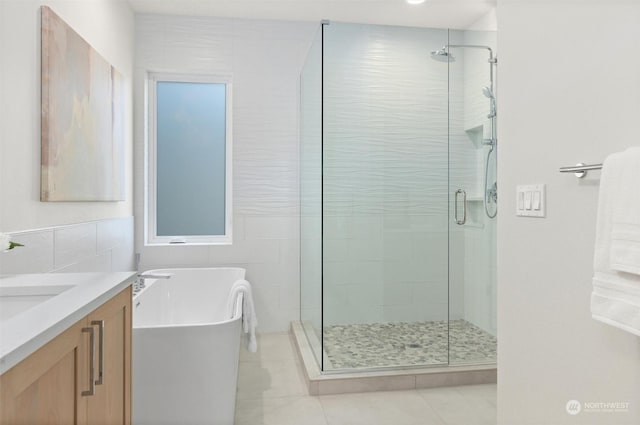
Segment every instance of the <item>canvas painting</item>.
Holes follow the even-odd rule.
[[[124,201],[124,100],[122,76],[80,36],[48,7],[42,6],[41,11],[41,57],[42,61],[41,84],[42,117],[41,122],[41,201]]]

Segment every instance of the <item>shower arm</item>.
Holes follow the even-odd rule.
[[[481,45],[466,45],[450,44],[444,45],[444,49],[449,48],[471,48],[484,49],[489,51],[489,57],[488,61],[490,65],[490,87],[492,91],[494,90],[493,65],[497,63],[497,58],[493,54],[493,50],[489,46]]]

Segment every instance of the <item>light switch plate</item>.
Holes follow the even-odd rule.
[[[546,217],[546,184],[532,184],[530,185],[518,185],[516,189],[516,216],[533,217]]]

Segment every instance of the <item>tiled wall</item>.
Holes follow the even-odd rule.
[[[490,85],[490,79],[488,59],[490,53],[484,49],[464,49],[464,127],[467,149],[467,161],[474,164],[473,173],[467,183],[475,200],[469,203],[469,213],[473,224],[464,227],[464,252],[459,252],[464,258],[464,319],[495,335],[497,331],[496,231],[497,219],[489,219],[485,213],[483,200],[486,158],[489,147],[481,145],[481,139],[491,137],[490,121],[487,117],[490,110],[490,101],[482,94],[482,87]],[[495,31],[463,31],[463,44],[492,46],[494,57],[497,56]],[[496,180],[496,155],[492,153],[489,164],[489,186]],[[497,70],[494,66],[494,91],[497,96],[498,89]],[[494,212],[496,207],[493,203],[489,208],[489,212]],[[474,129],[479,131],[472,135]]]
[[[324,322],[330,324],[446,320],[449,314],[449,296],[461,301],[453,304],[460,311],[451,311],[452,316],[462,314],[462,285],[453,285],[449,291],[447,266],[449,185],[448,147],[449,117],[459,117],[452,125],[462,128],[462,98],[448,105],[448,86],[457,84],[462,90],[462,68],[451,68],[451,82],[447,64],[431,60],[428,53],[448,43],[448,31],[442,30],[332,23],[325,31],[324,83],[323,198]],[[467,170],[467,163],[458,167],[461,173]]]
[[[298,123],[299,75],[306,52],[317,28],[317,23],[307,23],[138,15],[136,19],[136,56],[134,86],[136,197],[136,247],[141,256],[140,270],[168,267],[240,266],[247,268],[247,277],[253,286],[260,332],[286,331],[291,320],[299,320],[299,234]],[[144,131],[144,79],[146,71],[231,75],[233,80],[233,246],[144,246],[143,233]]]
[[[327,323],[350,323],[384,321],[429,320],[464,317],[466,303],[474,301],[464,275],[473,276],[478,269],[466,266],[465,257],[481,261],[464,247],[470,233],[482,231],[482,227],[453,229],[452,235],[458,267],[451,268],[451,292],[447,287],[447,216],[449,205],[447,178],[447,131],[447,64],[431,61],[427,52],[447,43],[446,30],[398,29],[394,40],[392,27],[359,26],[363,32],[346,38],[355,44],[370,43],[365,58],[357,58],[346,49],[334,56],[337,72],[326,77],[326,99],[337,104],[326,110],[326,141],[325,165],[335,165],[325,176],[325,191],[334,195],[325,197],[324,296]],[[141,257],[140,269],[229,265],[246,267],[249,280],[253,283],[261,332],[286,330],[290,321],[300,318],[299,244],[299,171],[304,179],[308,167],[301,171],[297,135],[300,71],[317,28],[316,24],[291,23],[138,15],[136,28],[135,115],[144,116],[144,76],[147,71],[232,74],[234,87],[234,242],[232,246],[190,246],[144,247],[143,230],[144,131],[142,119],[135,119],[137,244]],[[480,197],[482,153],[464,131],[470,118],[465,117],[466,96],[465,53],[460,53],[456,67],[452,67],[451,142],[457,156],[450,175],[473,196]],[[392,95],[398,108],[381,109],[374,90],[364,97],[358,94],[351,105],[344,86],[356,91],[369,78],[380,78],[380,74],[339,74],[350,62],[360,70],[373,69],[397,80],[393,94],[380,90],[379,96]],[[373,141],[389,136],[395,143],[355,143],[358,135],[339,132],[343,120],[368,126]],[[379,166],[406,170],[399,180],[389,181],[388,176],[377,176],[363,159],[378,161]],[[311,289],[302,306],[316,322],[320,306],[318,292]],[[382,60],[381,52],[389,52],[413,65],[403,66],[400,75],[393,74],[395,60]],[[349,197],[345,185],[369,187],[372,193],[356,189],[357,197]],[[481,84],[471,96],[477,105],[484,105]],[[452,42],[465,43],[464,32],[451,32]],[[308,224],[320,234],[318,220],[303,214]],[[318,244],[309,239],[310,254],[319,260]],[[412,140],[410,134],[423,134],[424,139]],[[432,33],[441,37],[412,37]],[[360,106],[365,115],[354,114]],[[426,150],[425,142],[436,148]],[[410,101],[402,105],[402,95]],[[439,84],[426,84],[430,78]],[[452,299],[448,312],[447,296]],[[334,32],[341,24],[332,24]],[[423,99],[416,105],[411,99]],[[319,268],[308,271],[317,275]],[[328,55],[327,70],[332,65]]]
[[[133,228],[133,217],[128,217],[95,221],[77,224],[11,233],[12,240],[25,245],[6,252],[0,252],[0,274],[63,272],[131,271],[136,269],[134,259]]]
[[[309,82],[303,81],[303,105],[307,120],[303,119],[301,170],[302,183],[303,263],[302,316],[319,328],[321,305],[324,310],[324,323],[332,324],[459,319],[464,318],[488,330],[495,330],[495,226],[485,215],[483,203],[485,156],[488,149],[482,145],[487,119],[489,101],[482,95],[482,87],[489,85],[487,50],[451,49],[457,61],[447,64],[431,60],[427,53],[446,44],[495,44],[495,34],[410,28],[333,23],[325,28],[324,65],[324,137],[321,182],[320,175],[320,137],[313,103],[321,104],[317,82],[320,63],[316,53],[310,50],[305,67]],[[463,226],[455,225],[453,218],[453,192],[460,187],[468,193],[468,222]],[[324,279],[323,304],[320,300],[320,269]],[[321,259],[320,234],[324,245]],[[324,189],[321,206],[320,186]]]

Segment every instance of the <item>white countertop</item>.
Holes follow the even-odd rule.
[[[70,288],[22,312],[0,321],[0,375],[11,368],[108,300],[133,283],[136,273],[131,272],[101,273],[55,273],[14,275],[0,276],[0,290],[9,295],[14,289],[29,295],[29,288],[33,288],[36,293],[44,287],[50,287],[54,295],[68,285]]]

